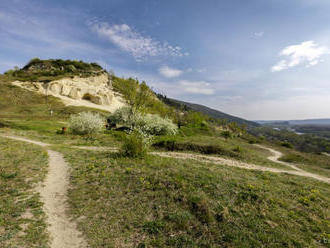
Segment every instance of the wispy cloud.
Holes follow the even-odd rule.
[[[196,94],[209,95],[213,95],[214,93],[214,89],[211,88],[209,83],[205,81],[195,81],[181,80],[180,82],[179,80],[179,85],[182,90],[183,91],[187,93]]]
[[[280,56],[284,56],[287,58],[280,61],[270,69],[274,72],[276,72],[291,68],[299,65],[304,64],[307,66],[312,66],[316,65],[320,62],[323,55],[329,54],[329,48],[317,44],[313,41],[307,41],[300,44],[289,46],[285,48],[280,52]]]
[[[264,36],[264,32],[262,31],[258,32],[253,33],[253,36],[256,38],[262,38]]]
[[[19,1],[19,4],[14,4],[0,10],[0,29],[1,47],[4,52],[0,54],[0,60],[9,54],[11,63],[0,63],[0,71],[4,71],[9,69],[11,64],[22,65],[30,59],[34,57],[49,58],[60,58],[83,59],[88,60],[92,57],[101,57],[105,53],[109,54],[114,52],[109,50],[98,47],[81,36],[84,32],[85,26],[80,27],[74,25],[74,18],[84,19],[85,15],[78,11],[54,8],[50,10],[42,5],[35,5],[27,1]],[[20,51],[18,56],[17,51]]]
[[[183,72],[182,70],[177,69],[169,67],[165,65],[163,66],[161,66],[158,70],[161,75],[168,78],[172,78],[180,76]]]
[[[136,31],[127,24],[111,25],[104,23],[95,23],[91,25],[92,30],[101,36],[105,37],[122,50],[129,53],[138,61],[140,61],[148,57],[163,56],[174,56],[179,57],[188,55],[188,53],[184,53],[181,47],[169,45],[167,42],[161,42],[147,36],[145,36]]]

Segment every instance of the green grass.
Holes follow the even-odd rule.
[[[36,247],[38,248],[47,247],[48,235],[46,231],[45,216],[42,210],[42,204],[40,200],[39,194],[34,192],[33,188],[44,179],[47,169],[48,158],[46,152],[34,145],[26,145],[26,143],[18,142],[0,138],[0,230],[0,248],[25,247]]]
[[[6,78],[0,75],[0,133],[22,136],[52,144],[54,148],[62,152],[72,167],[69,197],[71,216],[76,218],[83,233],[92,247],[329,247],[330,232],[329,211],[330,190],[328,185],[311,179],[289,175],[258,172],[188,160],[180,160],[150,156],[143,159],[132,159],[113,153],[87,151],[68,148],[73,145],[119,147],[123,140],[123,132],[108,131],[92,136],[81,136],[68,133],[63,135],[55,133],[63,127],[67,126],[68,115],[82,111],[88,108],[67,107],[55,98],[43,96],[11,85]],[[41,181],[44,176],[47,156],[42,150],[32,145],[0,139],[0,173],[0,247],[22,247],[23,243],[28,247],[46,247],[47,237],[39,197],[29,191],[32,187],[31,181]],[[178,142],[184,144],[193,144],[197,147],[210,146],[220,147],[222,156],[233,158],[246,162],[269,167],[289,168],[265,159],[270,153],[251,144],[243,138],[235,137],[226,139],[211,128],[203,129],[184,127],[181,134],[173,138]],[[329,175],[329,158],[322,155],[299,153],[287,148],[275,146],[286,154],[283,160],[301,163],[301,168],[324,175]],[[150,104],[149,109],[166,115],[168,109],[161,105]],[[32,212],[34,218],[24,219],[21,215],[28,209]],[[54,111],[54,116],[49,115],[50,108]]]
[[[281,168],[286,169],[290,169],[290,168],[281,164],[275,163],[266,158],[272,153],[264,149],[258,147],[241,138],[237,137],[226,139],[221,136],[214,133],[214,135],[204,135],[186,136],[164,137],[158,137],[154,143],[165,140],[173,140],[179,144],[183,144],[185,148],[188,145],[188,149],[182,149],[189,152],[189,146],[213,146],[219,150],[218,155],[246,162],[268,167]],[[194,149],[190,151],[198,151]]]
[[[298,167],[302,169],[310,172],[315,173],[328,177],[330,177],[330,160],[328,156],[322,154],[310,153],[306,153],[300,152],[290,149],[282,149],[283,153],[285,154],[280,160],[291,163],[295,164]]]
[[[329,247],[325,243],[330,237],[329,208],[330,189],[328,185],[306,178],[294,176],[251,171],[211,164],[203,164],[190,160],[179,160],[150,156],[140,160],[126,158],[116,154],[68,149],[64,148],[59,150],[64,153],[66,159],[72,166],[71,187],[69,194],[71,215],[78,219],[79,227],[87,239],[91,247]]]

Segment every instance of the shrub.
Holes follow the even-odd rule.
[[[169,119],[160,117],[159,115],[153,114],[148,114],[146,115],[139,115],[137,116],[135,124],[138,129],[144,133],[146,133],[152,135],[175,135],[177,132],[177,126]]]
[[[144,115],[139,113],[134,113],[130,107],[122,107],[109,117],[110,122],[117,124],[121,124],[125,126],[142,134],[153,135],[175,135],[177,132],[177,127],[171,120],[167,118],[163,118],[158,115],[154,114],[148,114]]]
[[[111,123],[124,125],[129,127],[133,125],[134,114],[133,113],[131,108],[126,106],[118,109],[111,115],[110,115],[108,119],[109,119]]]
[[[148,151],[149,145],[149,144],[148,140],[138,133],[132,132],[134,133],[129,134],[128,133],[124,139],[124,142],[121,148],[121,153],[125,156],[135,158],[141,158],[145,157]]]
[[[232,138],[232,133],[230,131],[226,130],[226,131],[221,132],[221,137],[222,135],[225,139]]]
[[[102,117],[99,114],[90,112],[82,112],[75,115],[72,115],[70,119],[70,128],[72,132],[71,133],[84,135],[85,134],[93,134],[98,132],[101,131],[104,125],[104,121]]]
[[[294,146],[290,143],[286,141],[284,142],[283,143],[282,141],[281,146],[292,149],[293,147]]]
[[[163,148],[169,151],[189,151],[196,152],[204,154],[216,154],[231,157],[240,158],[240,156],[237,152],[226,149],[223,148],[216,145],[205,145],[188,142],[179,142],[174,139],[170,139],[168,138],[160,140],[152,145],[155,147]]]

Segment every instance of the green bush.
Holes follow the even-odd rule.
[[[141,158],[145,157],[148,151],[149,146],[149,142],[144,137],[139,134],[135,132],[129,134],[128,133],[124,139],[124,142],[121,148],[121,151],[122,155],[133,158]]]
[[[70,120],[70,128],[72,132],[72,133],[77,134],[83,135],[88,134],[94,134],[102,130],[104,126],[104,120],[98,113],[86,112],[82,112],[74,115],[71,115]]]
[[[232,133],[230,131],[226,130],[227,131],[222,131],[221,133],[221,137],[222,135],[225,139],[232,138]]]
[[[281,146],[292,149],[293,147],[293,145],[291,143],[287,142],[283,142],[282,141]]]

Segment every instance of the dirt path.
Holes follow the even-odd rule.
[[[267,157],[270,160],[274,162],[279,163],[292,168],[293,169],[299,171],[303,171],[303,170],[289,163],[279,160],[283,155],[284,154],[279,151],[275,150],[271,148],[256,144],[255,146],[269,151],[273,154],[271,156]]]
[[[171,158],[182,159],[189,159],[196,160],[200,162],[217,164],[224,165],[246,169],[254,170],[265,171],[276,173],[282,173],[300,176],[312,178],[330,184],[330,178],[325,177],[315,174],[307,172],[295,166],[285,162],[278,160],[283,154],[282,153],[271,148],[266,147],[259,145],[257,147],[268,150],[273,154],[267,158],[274,162],[283,164],[293,169],[294,170],[289,170],[273,168],[265,167],[253,164],[243,162],[236,160],[229,159],[221,157],[206,155],[194,154],[190,153],[174,152],[151,152],[150,154],[158,156]],[[74,148],[87,150],[100,151],[109,151],[114,152],[119,150],[113,147],[109,147],[77,146],[72,147]]]
[[[43,208],[47,216],[48,229],[51,239],[51,248],[84,248],[88,246],[77,229],[75,223],[69,220],[68,216],[66,215],[67,203],[66,205],[67,197],[67,191],[69,184],[69,166],[64,160],[62,154],[52,150],[47,150],[49,157],[49,167],[47,176],[42,186],[38,187],[38,191],[41,195],[41,199],[44,204]],[[31,143],[44,147],[48,146],[48,144],[19,137],[13,136],[3,136],[3,137]]]
[[[276,173],[282,173],[300,176],[312,178],[330,184],[330,179],[316,174],[311,173],[301,170],[285,170],[281,169],[264,167],[235,160],[227,159],[221,157],[201,155],[197,154],[184,153],[172,152],[152,152],[151,154],[163,157],[175,158],[180,159],[191,159],[207,163],[211,163],[236,167],[244,169],[264,171]]]

